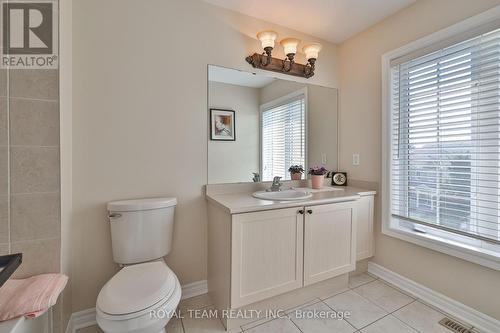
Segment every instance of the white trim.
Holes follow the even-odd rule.
[[[457,301],[394,272],[382,266],[372,262],[368,262],[368,272],[386,281],[400,289],[425,302],[445,312],[451,316],[478,329],[482,332],[489,333],[495,333],[500,332],[500,321]]]
[[[285,95],[279,97],[268,102],[264,103],[260,105],[260,111],[266,111],[268,110],[287,103],[287,102],[300,96],[304,95],[305,98],[308,92],[308,91],[307,87],[304,87],[292,92]]]
[[[489,10],[458,23],[382,55],[382,137],[381,141],[382,149],[382,180],[381,189],[382,211],[382,233],[389,236],[397,238],[453,256],[484,266],[500,271],[500,260],[497,256],[458,245],[423,236],[401,231],[390,227],[391,220],[390,207],[391,165],[389,160],[391,155],[391,108],[390,103],[391,99],[390,78],[390,61],[394,59],[463,33],[500,19],[500,6],[496,6]]]
[[[76,333],[77,330],[88,327],[92,326],[97,325],[96,316],[96,308],[90,308],[72,314],[66,328],[65,333]],[[208,292],[208,288],[207,279],[183,285],[182,288],[182,293],[181,300],[205,294]]]
[[[389,236],[396,238],[421,246],[443,253],[483,266],[499,271],[500,271],[500,262],[497,256],[488,254],[486,250],[472,247],[467,244],[461,245],[455,244],[450,240],[426,234],[408,232],[403,230],[400,230],[387,226],[388,223],[382,223],[382,233]]]
[[[66,329],[66,333],[76,333],[77,330],[91,326],[97,325],[96,318],[96,312],[95,308],[88,309],[73,313],[71,316]]]
[[[202,280],[200,281],[199,281],[188,284],[182,286],[182,293],[181,300],[185,299],[190,298],[208,293],[208,285],[207,280]]]

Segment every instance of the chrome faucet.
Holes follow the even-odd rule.
[[[281,191],[281,189],[282,183],[280,183],[280,179],[283,177],[275,176],[273,179],[273,181],[271,187],[266,191],[273,192]]]

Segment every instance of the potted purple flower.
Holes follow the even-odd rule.
[[[290,172],[292,181],[293,180],[300,180],[302,177],[303,172],[304,174],[304,170],[302,166],[303,165],[293,165],[287,170]]]
[[[317,165],[310,168],[308,174],[312,175],[311,176],[311,181],[313,190],[314,189],[320,189],[322,186],[324,177],[327,172],[327,169],[323,166],[319,166]]]

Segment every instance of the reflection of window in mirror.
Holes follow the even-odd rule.
[[[265,104],[261,106],[260,127],[261,141],[261,169],[262,181],[268,181],[272,180],[274,176],[280,176],[284,180],[290,180],[291,178],[288,168],[293,165],[300,165],[306,168],[306,149],[307,145],[306,140],[306,119],[307,89],[302,89]]]

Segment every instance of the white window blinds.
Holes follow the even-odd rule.
[[[305,148],[306,144],[305,135],[305,97],[303,93],[299,95],[263,109],[261,113],[261,160],[262,180],[267,181],[272,180],[274,176],[279,176],[286,180],[290,179],[290,175],[287,169],[292,165],[301,165],[305,167]]]
[[[417,58],[391,66],[391,128],[391,214],[404,223],[412,223],[471,237],[489,242],[500,243],[500,191],[500,30],[495,30]]]

